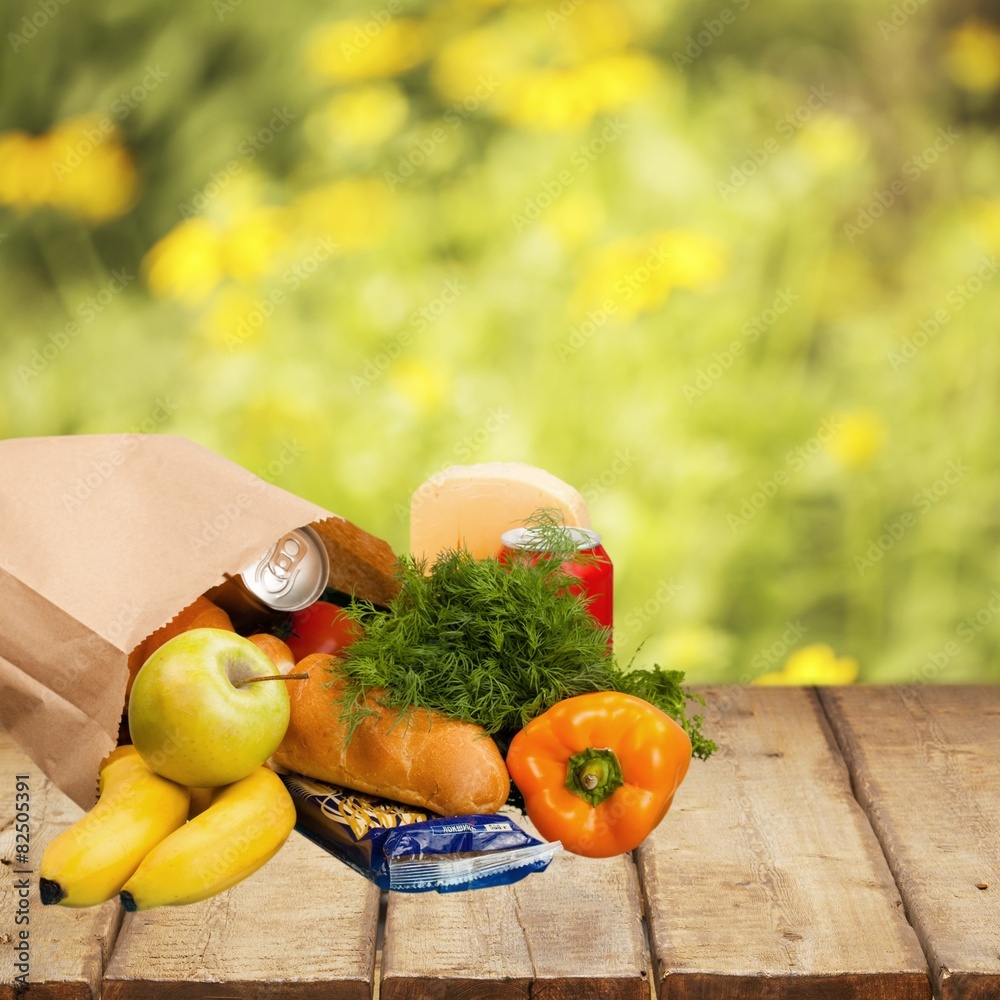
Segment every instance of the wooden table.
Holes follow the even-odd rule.
[[[29,1000],[240,998],[483,998],[670,1000],[900,1000],[1000,998],[1000,687],[791,689],[723,687],[708,689],[708,727],[721,749],[709,763],[695,762],[665,822],[635,854],[597,862],[561,853],[548,870],[513,886],[448,895],[380,895],[376,888],[296,833],[271,864],[231,891],[201,904],[123,915],[116,901],[84,911],[41,906],[35,883],[31,899]],[[0,733],[0,998],[12,998],[13,874],[13,775],[30,774],[34,866],[49,838],[81,813]]]

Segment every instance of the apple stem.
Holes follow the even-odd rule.
[[[299,673],[297,674],[282,674],[255,676],[249,677],[236,682],[234,686],[239,687],[252,682],[272,680],[301,680],[308,679],[309,673]]]

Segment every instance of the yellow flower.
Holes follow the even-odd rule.
[[[323,111],[323,119],[327,130],[340,145],[350,148],[362,148],[378,145],[394,135],[406,121],[408,114],[408,102],[400,88],[390,82],[364,87],[338,94],[331,98]]]
[[[192,218],[181,223],[168,233],[149,250],[143,262],[150,290],[156,297],[176,299],[187,304],[196,304],[204,300],[223,277],[223,248],[221,234],[215,226],[203,218]]]
[[[703,290],[717,283],[724,277],[728,270],[729,250],[726,244],[717,238],[692,230],[670,230],[653,235],[650,242],[669,258],[669,278],[675,286],[692,290]]]
[[[632,29],[620,6],[608,0],[589,0],[566,16],[553,7],[546,11],[509,8],[486,26],[457,35],[442,46],[433,66],[433,83],[444,98],[458,102],[474,97],[492,114],[509,123],[536,131],[575,131],[586,127],[598,114],[621,107],[646,92],[658,76],[657,63],[644,53],[624,50],[632,38]],[[490,82],[489,93],[483,96],[485,80]]]
[[[389,370],[389,381],[395,391],[421,412],[428,412],[438,409],[450,398],[451,380],[450,374],[438,366],[430,364],[422,360],[404,358],[395,362]]]
[[[96,148],[89,156],[85,157],[77,168],[64,175],[58,183],[53,199],[54,205],[91,222],[100,222],[122,215],[133,203],[136,184],[136,172],[130,153],[116,145]]]
[[[198,216],[180,223],[149,250],[143,263],[149,287],[154,296],[174,299],[193,306],[205,300],[226,277],[244,284],[254,284],[270,272],[296,236],[300,238],[321,237],[332,245],[328,251],[367,247],[380,242],[387,228],[389,196],[385,185],[370,178],[338,182],[306,192],[288,207],[255,206],[240,198],[241,207],[230,213],[223,223]],[[218,307],[231,314],[231,300],[224,300]],[[209,319],[209,327],[218,326],[214,318]]]
[[[754,684],[768,686],[795,685],[844,685],[853,683],[857,680],[859,669],[857,661],[851,657],[837,657],[830,646],[823,644],[814,644],[795,651],[786,661],[781,671],[763,674],[754,680]]]
[[[497,81],[501,90],[506,87],[510,78],[524,66],[531,54],[525,49],[525,41],[503,30],[501,25],[478,29],[461,34],[442,45],[436,57],[432,72],[434,85],[441,95],[449,101],[461,102],[473,97],[485,80]]]
[[[587,126],[595,115],[591,92],[581,84],[581,79],[574,73],[556,69],[534,69],[517,73],[498,94],[496,105],[498,116],[511,124],[543,131],[579,130]]]
[[[601,249],[594,254],[579,279],[571,299],[571,311],[576,317],[583,318],[591,311],[601,309],[609,312],[616,323],[624,323],[634,318],[637,314],[666,300],[671,288],[662,260],[657,270],[638,271],[640,258],[638,240],[619,240]]]
[[[886,440],[886,430],[884,422],[879,414],[870,410],[855,410],[834,415],[835,430],[832,437],[825,445],[827,452],[845,468],[859,468],[868,464],[883,451]]]
[[[558,3],[553,3],[546,14],[546,19],[551,27],[555,44],[561,47],[563,56],[567,61],[578,62],[598,54],[622,49],[632,40],[633,32],[626,6],[612,0],[586,0],[568,14],[561,15]]]
[[[810,159],[824,172],[832,173],[862,162],[869,146],[867,137],[852,119],[846,116],[833,113],[821,113],[804,126],[798,135],[797,144]]]
[[[655,64],[645,56],[632,53],[600,57],[581,66],[570,69],[545,68],[526,70],[515,74],[506,85],[498,91],[494,106],[499,117],[512,124],[540,131],[572,131],[584,128],[600,113],[614,110],[632,101],[647,91],[656,78]]]
[[[269,309],[261,307],[257,297],[245,290],[230,287],[220,290],[200,322],[200,332],[212,346],[232,352],[256,344],[263,329],[267,326]]]
[[[329,238],[342,250],[358,249],[377,245],[382,241],[389,224],[391,195],[386,185],[380,180],[362,178],[339,181],[307,191],[296,200],[293,209],[300,225],[309,232]]]
[[[712,237],[694,231],[670,230],[651,233],[639,238],[618,241],[598,251],[584,272],[573,294],[572,303],[574,313],[581,317],[595,309],[606,309],[609,301],[614,304],[613,317],[617,323],[627,322],[642,313],[654,310],[665,302],[672,288],[701,289],[718,281],[726,271],[728,251],[724,244]]]
[[[236,280],[246,283],[255,281],[267,273],[275,258],[288,243],[287,230],[282,212],[278,209],[266,207],[251,209],[240,213],[234,217],[222,235],[220,248],[223,269]]]
[[[51,161],[51,148],[47,137],[34,138],[21,131],[11,131],[0,134],[0,202],[21,210],[26,210],[48,203],[51,199],[54,183]]]
[[[970,204],[972,224],[980,239],[987,245],[993,247],[1000,247],[1000,197],[992,200],[980,200]]]
[[[384,24],[375,18],[339,21],[325,26],[315,31],[307,47],[306,64],[310,71],[320,79],[337,83],[392,76],[408,70],[424,61],[428,56],[429,42],[426,27],[417,20],[392,17],[383,12]]]
[[[577,73],[583,87],[589,90],[591,100],[596,112],[612,111],[629,103],[646,93],[652,86],[658,75],[656,63],[645,55],[633,51],[596,58],[580,67]]]
[[[90,115],[64,121],[55,126],[49,134],[51,153],[50,171],[54,181],[50,201],[54,206],[92,222],[104,221],[124,213],[132,204],[136,185],[135,168],[130,154],[122,147],[116,127],[110,118]]]
[[[991,23],[974,18],[966,21],[950,34],[944,58],[946,72],[956,84],[969,91],[990,92],[1000,84],[1000,33]]]
[[[45,135],[33,137],[21,132],[10,132],[0,135],[0,202],[22,211],[49,205],[89,221],[98,222],[121,215],[131,205],[135,190],[135,168],[130,154],[121,146],[113,123],[110,119],[88,116],[62,122]]]

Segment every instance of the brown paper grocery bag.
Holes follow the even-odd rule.
[[[237,465],[188,440],[173,436],[128,434],[0,440],[0,722],[57,785],[85,809],[94,803],[98,762],[115,745],[127,679],[127,653],[200,595],[261,556],[286,531],[310,523],[321,535],[331,558],[330,585],[383,605],[395,593],[395,558],[389,546],[334,514],[270,484]]]

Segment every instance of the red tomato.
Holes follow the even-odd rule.
[[[292,632],[284,639],[292,652],[296,662],[313,653],[334,654],[350,645],[361,633],[360,626],[351,621],[339,606],[323,601],[317,601],[307,608],[290,613]]]

